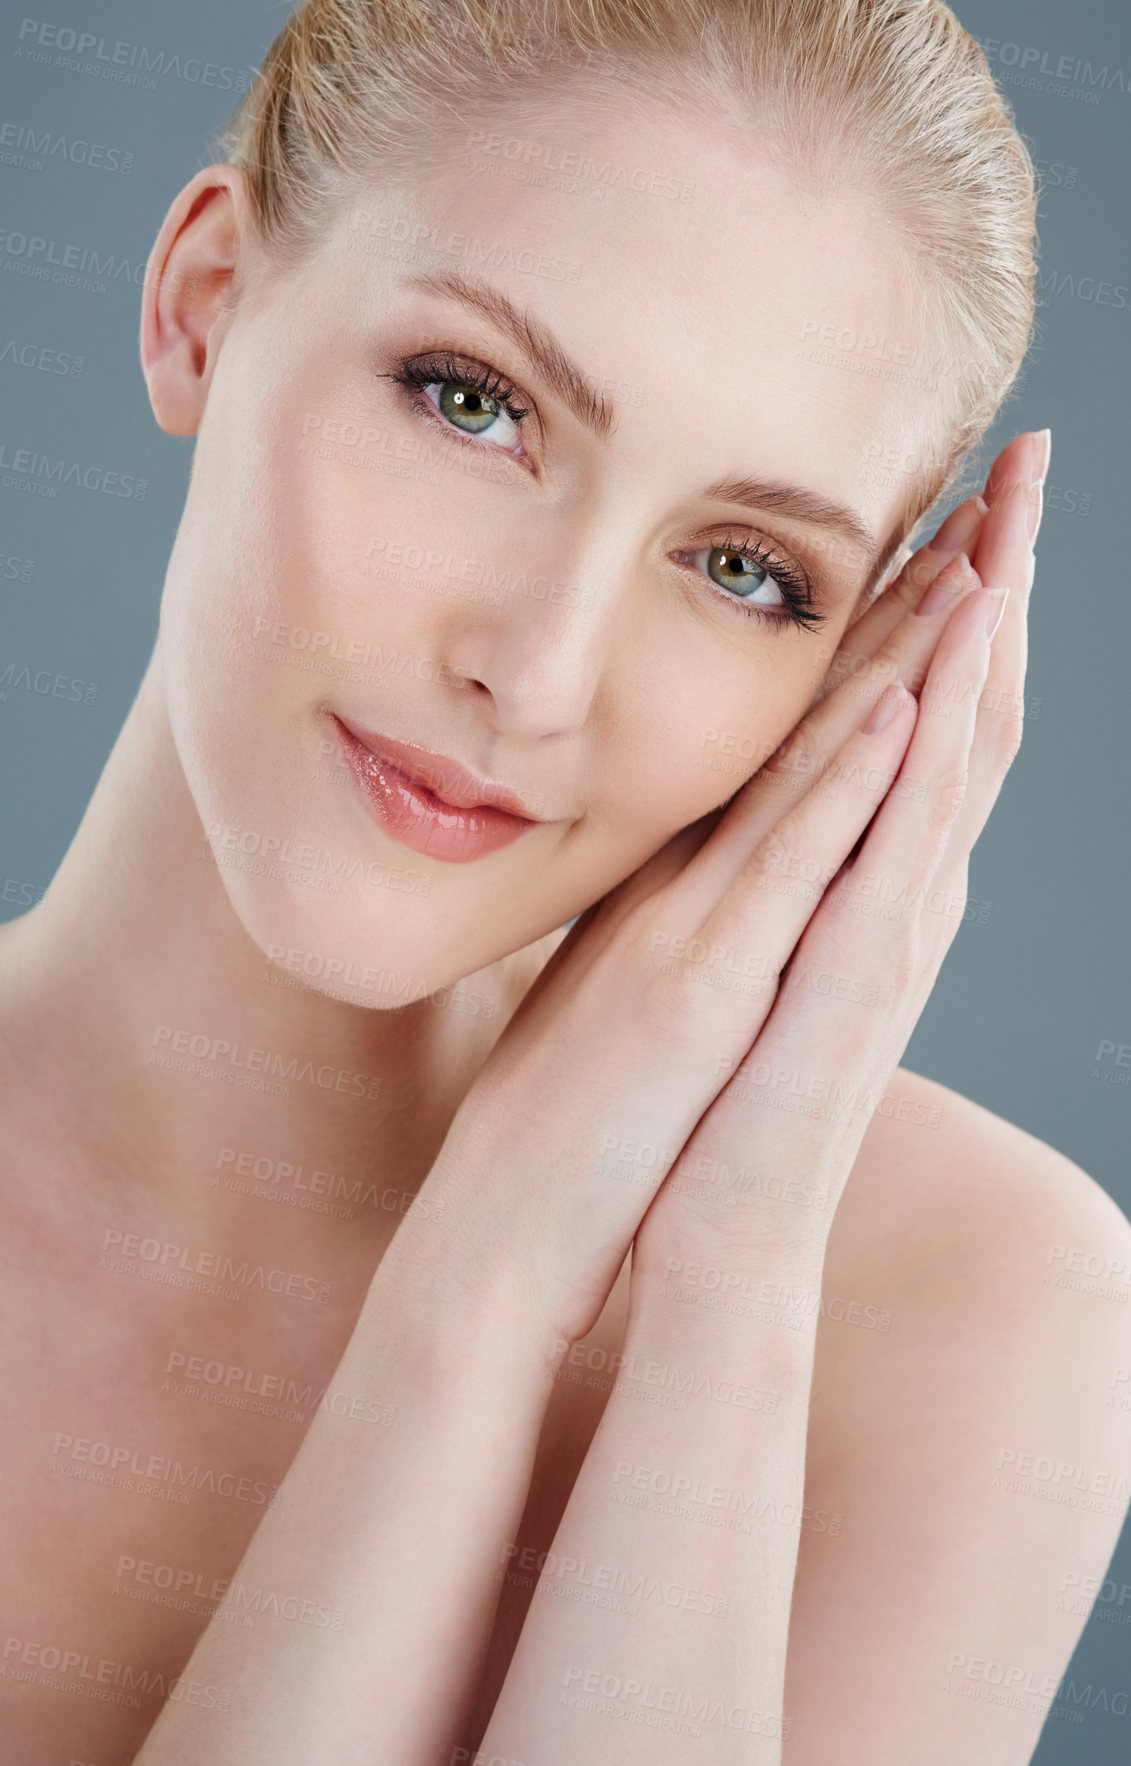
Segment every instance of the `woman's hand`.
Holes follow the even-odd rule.
[[[841,678],[751,784],[738,816],[686,871],[741,864],[750,906],[726,899],[700,935],[748,953],[766,949],[758,897],[793,880],[815,909],[784,970],[775,1002],[752,1046],[701,1121],[645,1218],[634,1245],[633,1276],[657,1279],[700,1258],[774,1248],[819,1263],[835,1209],[867,1126],[902,1055],[964,913],[969,856],[1020,743],[1028,602],[1041,494],[1030,487],[1044,463],[1034,437],[1021,437],[997,461],[986,490],[1006,478],[982,525],[974,555],[985,588],[970,593],[950,616],[929,611],[952,583],[962,597],[961,560],[945,568],[909,616],[899,606],[914,583],[915,559],[848,635],[829,674]],[[852,695],[870,703],[893,677],[909,682],[907,624],[945,620],[920,691],[915,727],[897,776],[860,847],[827,888],[821,887],[841,845],[820,805],[826,787],[839,794],[846,735],[861,717]],[[783,822],[777,808],[798,777],[819,779]],[[985,611],[994,588],[1008,589],[999,627],[990,642]]]
[[[1013,606],[998,643],[988,709],[978,708],[991,657],[985,627],[990,598],[961,554],[922,592],[934,562],[924,547],[848,635],[851,655],[871,651],[867,681],[851,671],[802,721],[778,756],[721,809],[677,835],[645,865],[582,916],[523,1000],[457,1114],[425,1188],[443,1194],[451,1241],[444,1279],[543,1323],[548,1341],[575,1340],[593,1326],[653,1195],[698,1123],[764,1029],[786,972],[807,964],[842,972],[850,949],[853,970],[889,992],[890,1009],[868,1011],[786,987],[772,1035],[776,1061],[834,1074],[851,1049],[854,1074],[883,1076],[897,1061],[954,928],[945,916],[907,912],[894,925],[852,912],[854,877],[873,871],[902,882],[964,891],[966,858],[1015,748],[1014,723],[993,701],[1017,703],[1023,657],[1023,606]],[[1022,603],[1032,571],[1025,498],[1002,494],[986,518],[976,557],[994,586],[1009,585]],[[914,697],[896,684],[889,689],[894,715],[883,728],[866,728],[877,683],[922,680],[940,647],[908,774],[894,787],[916,720]],[[815,1139],[842,1172],[853,1129],[824,1123]],[[875,815],[862,862],[832,889],[812,929],[813,913]],[[393,1244],[410,1254],[418,1235],[438,1230],[409,1214]],[[953,596],[935,608],[928,596],[947,589],[972,592],[950,629]],[[660,1220],[687,1213],[688,1195],[673,1188]],[[1033,440],[1021,437],[1010,448],[1029,462]]]
[[[966,857],[1015,748],[1024,606],[998,632],[991,660],[985,591],[961,562],[936,575],[942,608],[896,606],[908,576],[852,630],[852,659],[840,680],[680,871],[630,910],[646,937],[672,927],[669,1010],[716,1049],[751,1003],[739,991],[746,962],[777,992],[739,1068],[695,1129],[677,1169],[664,1181],[635,1238],[623,1358],[687,1397],[679,1408],[638,1400],[671,1394],[615,1380],[554,1539],[540,1593],[574,1593],[555,1566],[602,1565],[612,1591],[659,1585],[677,1596],[670,1606],[635,1598],[627,1623],[617,1604],[534,1597],[480,1750],[482,1757],[560,1762],[766,1762],[782,1761],[786,1661],[800,1528],[805,1525],[806,1462],[816,1330],[767,1330],[763,1307],[734,1302],[749,1277],[817,1298],[829,1222],[870,1111],[859,1094],[879,1095],[932,981],[964,904]],[[1032,574],[1024,507],[1017,496],[993,504],[977,550],[989,578],[1023,601]],[[871,790],[880,805],[854,859],[843,864]],[[877,785],[852,770],[859,763],[899,767],[895,781]],[[866,728],[879,694],[896,709],[885,731]],[[694,1721],[653,1728],[645,1720],[661,1709]],[[773,1402],[728,1402],[743,1388]],[[921,683],[920,701],[891,684]]]

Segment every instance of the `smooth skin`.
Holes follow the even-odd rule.
[[[797,359],[798,324],[811,312],[905,336],[920,322],[901,290],[902,248],[873,211],[816,210],[729,130],[668,117],[649,140],[600,110],[576,122],[594,155],[640,154],[700,195],[678,213],[624,190],[599,206],[458,167],[417,195],[432,224],[484,240],[529,237],[580,274],[559,284],[496,267],[491,280],[558,333],[595,384],[621,389],[604,437],[526,369],[530,454],[447,437],[386,378],[397,357],[445,347],[497,365],[505,344],[487,320],[408,286],[379,222],[397,209],[379,190],[348,203],[311,259],[286,277],[263,273],[239,172],[207,167],[174,202],[150,259],[141,353],[158,422],[199,439],[153,662],[76,838],[42,905],[3,931],[8,1330],[20,1339],[23,1430],[4,1494],[15,1590],[3,1697],[25,1760],[245,1763],[490,1760],[882,1762],[1028,1759],[1046,1709],[1009,1707],[946,1683],[950,1661],[1001,1661],[1056,1684],[1084,1621],[1056,1597],[1066,1575],[1101,1578],[1119,1530],[1120,1505],[1054,1505],[991,1487],[1003,1451],[1126,1475],[1127,1421],[1103,1399],[1112,1368],[1131,1361],[1122,1309],[1041,1283],[1050,1244],[1126,1257],[1131,1231],[1099,1187],[1051,1149],[896,1066],[961,917],[967,858],[1016,748],[1042,439],[1025,434],[1003,451],[961,544],[899,559],[909,474],[860,462],[930,458],[945,395]],[[432,747],[539,799],[544,825],[474,866],[412,861],[430,886],[326,889],[233,859],[232,830],[403,866],[325,758],[328,706]],[[748,528],[823,563],[826,624],[815,634],[744,618],[686,558]],[[327,1283],[326,1303],[142,1280],[105,1254],[130,1233]],[[341,1399],[302,1421],[203,1403],[166,1379],[176,1356],[304,1377]],[[563,1558],[709,1595],[707,1607],[641,1598],[637,1612],[523,1590],[505,1567],[531,1539]],[[160,1063],[179,1030],[314,1060],[345,1083],[268,1093]],[[86,1439],[243,1475],[246,1495],[174,1505],[87,1475]],[[579,1344],[762,1395],[758,1406],[692,1393],[683,1410],[596,1388],[583,1404],[568,1377]],[[701,489],[743,472],[796,481],[848,505],[883,543],[877,557],[772,504],[752,520]],[[269,1188],[215,1181],[241,1155],[372,1179],[381,1202],[345,1215],[268,1204]],[[571,587],[567,599],[440,594],[408,564],[369,566],[409,540]],[[127,1707],[12,1674],[46,1645],[182,1677]],[[803,1303],[801,1329],[708,1305],[717,1277],[748,1292],[843,1295],[891,1313],[887,1334],[839,1324]],[[646,1504],[656,1468],[770,1503],[746,1533]],[[129,1599],[141,1562],[274,1593],[281,1610]],[[652,1714],[717,1702],[744,1718],[692,1734],[600,1709],[591,1674],[652,1685]],[[274,946],[411,977],[419,1004],[321,984],[263,956]],[[320,676],[291,663],[295,628],[394,651],[404,669]],[[773,762],[752,779],[699,765],[712,729]],[[811,1104],[844,1089],[831,1115],[779,1108],[761,1073],[799,1075]],[[753,1167],[770,1176],[723,1209],[699,1173]],[[880,874],[908,907],[894,919],[863,912],[854,881]],[[893,677],[906,683],[886,728],[863,727]],[[870,1005],[807,986],[808,973],[848,977]],[[953,553],[951,605],[918,614]],[[708,962],[665,960],[680,938],[704,943]],[[370,456],[344,440],[350,423],[380,431]],[[667,1179],[627,1150],[666,1148]],[[597,250],[616,240],[617,302]],[[987,603],[1010,589],[991,645]]]

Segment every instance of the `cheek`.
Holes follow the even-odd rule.
[[[294,453],[276,449],[262,471],[275,489],[271,524],[272,576],[280,616],[288,625],[309,628],[314,654],[372,662],[379,646],[411,651],[410,634],[425,638],[433,616],[444,604],[453,544],[459,530],[445,514],[441,493],[422,481],[421,472],[398,467],[395,437],[389,430],[344,419],[322,421],[319,432],[302,437]]]
[[[652,716],[650,731],[638,722],[632,746],[636,765],[623,767],[618,793],[630,815],[643,814],[665,838],[727,801],[770,758],[807,711],[827,669],[825,640],[818,633],[766,633],[763,655],[746,654],[730,676],[719,670],[715,657],[707,679],[693,687],[685,680],[677,705],[665,704],[662,717]]]

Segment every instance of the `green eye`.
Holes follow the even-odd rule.
[[[521,420],[526,411],[512,411],[501,391],[497,394],[465,378],[436,376],[421,383],[422,394],[447,424],[466,436],[483,436],[502,450],[514,454],[521,446]]]
[[[470,438],[483,437],[517,458],[522,452],[522,423],[530,412],[515,402],[516,389],[494,370],[469,365],[447,356],[402,361],[399,370],[387,375],[425,401],[446,427]]]
[[[469,384],[450,381],[439,383],[441,389],[437,407],[442,415],[458,427],[467,426],[470,433],[479,434],[504,413],[501,402]]]
[[[737,545],[729,538],[721,544],[670,554],[675,561],[691,567],[721,592],[712,599],[725,602],[735,613],[767,620],[780,627],[787,624],[814,629],[827,617],[812,608],[809,582],[799,567],[783,558],[778,558],[755,542]]]
[[[738,550],[715,546],[707,551],[707,574],[722,587],[743,599],[751,598],[768,583],[777,591],[778,585],[765,566]],[[778,593],[774,604],[783,604],[783,597]]]

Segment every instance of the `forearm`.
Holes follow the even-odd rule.
[[[812,1291],[814,1305],[800,1307],[801,1329],[771,1321],[780,1314],[766,1299],[784,1279],[770,1265],[746,1272],[741,1294],[715,1310],[712,1286],[684,1289],[653,1275],[634,1283],[622,1367],[543,1570],[506,1682],[481,1746],[482,1757],[555,1766],[680,1762],[776,1766],[781,1756],[781,1715],[789,1614],[801,1525],[835,1529],[836,1519],[803,1510],[806,1433],[822,1254],[817,1250],[789,1279],[795,1302],[802,1286]]]
[[[542,1341],[509,1304],[470,1306],[460,1280],[444,1281],[445,1257],[409,1263],[398,1236],[378,1272],[330,1389],[344,1400],[318,1414],[236,1572],[223,1604],[199,1640],[184,1675],[220,1689],[212,1708],[170,1699],[136,1760],[144,1766],[361,1766],[394,1759],[400,1766],[431,1766],[449,1752],[480,1671],[497,1601],[499,1552],[519,1522],[550,1384]],[[253,1629],[239,1623],[249,1591],[267,1590],[275,1600],[257,1602]],[[328,1623],[293,1623],[295,1599],[330,1619]]]

